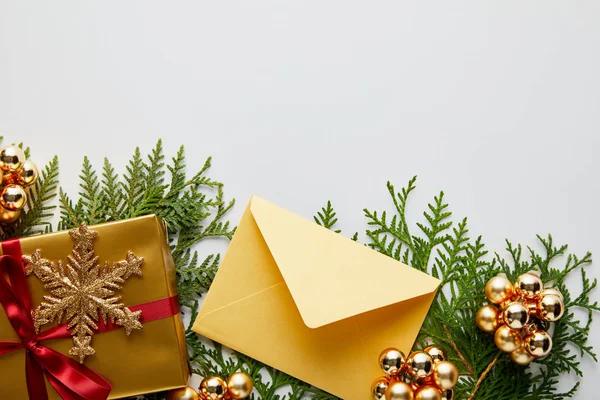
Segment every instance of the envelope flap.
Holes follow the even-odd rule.
[[[439,280],[373,250],[259,198],[255,196],[251,199],[250,210],[295,302],[305,324],[311,328],[317,328],[359,314],[434,292],[440,284]]]

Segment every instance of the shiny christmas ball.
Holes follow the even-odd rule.
[[[513,286],[511,282],[506,277],[502,276],[497,276],[492,278],[486,283],[485,290],[485,294],[489,301],[495,304],[499,304],[504,302],[510,299],[513,294]]]
[[[411,388],[406,382],[395,381],[390,383],[388,388],[385,394],[385,400],[414,400],[413,391]]]
[[[253,388],[253,382],[250,376],[242,372],[236,372],[229,377],[227,381],[227,386],[230,398],[236,400],[244,399],[250,396],[252,392]]]
[[[537,306],[538,313],[540,317],[544,320],[552,322],[556,321],[561,318],[564,313],[565,309],[563,299],[555,294],[546,293],[542,293],[538,301]]]
[[[379,361],[380,366],[383,372],[388,375],[394,375],[398,373],[404,366],[406,362],[406,357],[400,350],[393,348],[386,349],[380,354]]]
[[[21,210],[25,205],[27,199],[27,195],[25,191],[21,186],[17,185],[6,185],[0,194],[0,205],[4,208],[8,210],[14,211]]]
[[[445,390],[442,391],[442,395],[441,396],[442,400],[454,400],[456,391],[452,388]]]
[[[552,347],[552,340],[550,335],[546,331],[537,330],[525,338],[525,348],[529,354],[536,358],[544,357],[551,351]]]
[[[519,365],[526,366],[530,364],[534,359],[534,357],[530,354],[522,347],[510,353],[510,357],[513,362]]]
[[[20,210],[14,211],[8,210],[2,207],[0,207],[0,224],[7,225],[11,224],[15,222],[20,218],[21,212]]]
[[[22,149],[15,145],[12,145],[0,150],[0,169],[7,171],[18,171],[22,166],[25,160],[25,156]]]
[[[559,296],[564,302],[564,297],[563,295],[558,289],[554,288],[547,288],[542,290],[541,295],[551,294]]]
[[[455,386],[458,380],[459,376],[459,372],[456,366],[452,362],[448,361],[441,361],[434,364],[434,371],[433,375],[435,383],[437,387],[443,390],[449,389]]]
[[[441,361],[445,361],[447,359],[447,355],[444,349],[439,346],[433,345],[425,348],[424,351],[431,356],[435,364],[436,363]]]
[[[425,352],[420,351],[411,353],[407,360],[407,366],[408,372],[412,377],[417,378],[424,378],[428,376],[433,372],[433,367],[434,363],[431,356]]]
[[[517,302],[513,302],[504,309],[503,316],[504,323],[513,329],[518,330],[524,327],[528,323],[529,319],[529,313],[527,307],[521,303]]]
[[[167,400],[199,400],[199,396],[197,392],[192,388],[188,386],[188,387],[170,390],[167,395]]]
[[[498,325],[498,318],[500,311],[494,305],[490,305],[483,306],[477,311],[475,321],[477,326],[483,331],[487,333],[492,333],[497,329]]]
[[[536,275],[530,273],[526,273],[518,277],[515,285],[515,289],[518,294],[526,298],[530,299],[540,294],[543,288],[543,284],[541,279]]]
[[[496,345],[501,351],[509,353],[512,352],[521,347],[522,341],[521,337],[519,332],[513,330],[507,326],[503,325],[495,332],[494,339]]]
[[[437,388],[433,386],[423,386],[417,390],[414,396],[414,400],[442,400],[442,396],[441,391]]]
[[[201,397],[205,400],[218,400],[225,399],[227,392],[227,385],[225,381],[220,377],[212,376],[203,379],[200,385],[200,393]]]
[[[371,389],[372,397],[375,400],[386,400],[385,395],[389,385],[389,380],[385,377],[381,377],[379,378],[373,382]]]
[[[35,183],[38,177],[38,170],[36,166],[32,161],[26,160],[23,164],[19,172],[19,180],[22,185],[29,186]]]

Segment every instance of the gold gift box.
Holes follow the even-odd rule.
[[[143,329],[134,331],[127,337],[123,328],[94,335],[92,341],[96,354],[86,358],[85,365],[104,377],[113,387],[108,399],[114,399],[186,386],[190,374],[184,328],[181,313],[171,317],[144,323]],[[116,262],[124,259],[128,251],[132,251],[136,256],[144,258],[141,277],[131,276],[118,293],[126,307],[172,297],[177,294],[175,265],[171,255],[164,224],[158,217],[152,215],[131,219],[91,226],[99,234],[94,241],[94,249],[101,265],[105,261]],[[25,368],[25,350],[19,350],[0,356],[0,399],[22,400],[28,399]],[[37,249],[41,249],[43,257],[52,261],[66,260],[73,248],[73,241],[67,231],[21,238],[22,255],[30,255]],[[32,273],[27,279],[31,293],[33,310],[37,307],[46,293],[39,279]],[[20,341],[6,316],[4,309],[0,306],[0,341]],[[40,342],[45,346],[67,355],[73,344],[71,338]],[[46,380],[46,385],[50,400],[61,399]],[[43,326],[42,331],[54,326]]]

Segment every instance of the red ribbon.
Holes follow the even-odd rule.
[[[20,241],[12,240],[1,243],[4,255],[0,256],[0,302],[13,328],[22,342],[0,342],[0,356],[4,354],[22,349],[26,350],[26,379],[29,398],[33,400],[48,400],[44,376],[63,400],[106,400],[112,388],[109,382],[94,371],[74,360],[38,343],[44,340],[66,338],[71,336],[65,325],[58,326],[36,335],[32,317],[30,292],[27,284],[24,266],[21,261]],[[142,323],[173,316],[180,312],[177,295],[169,298],[130,307],[132,311],[142,310]],[[120,328],[120,326],[110,323],[104,324],[100,320],[98,333],[104,332]]]

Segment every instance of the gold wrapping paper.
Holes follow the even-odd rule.
[[[190,375],[184,329],[181,314],[171,317],[145,323],[142,330],[133,331],[128,337],[122,329],[94,335],[92,341],[96,354],[85,359],[85,365],[101,375],[111,383],[112,389],[109,399],[113,399],[171,389],[185,386]],[[129,250],[145,260],[142,266],[143,277],[133,276],[128,279],[119,294],[126,307],[171,297],[176,294],[176,278],[174,262],[171,256],[164,225],[158,217],[154,215],[97,225],[90,228],[98,232],[98,236],[94,241],[95,251],[101,262],[122,260]],[[0,357],[0,399],[23,400],[28,399],[26,385],[25,362],[25,350],[19,350]],[[44,257],[52,261],[65,260],[71,254],[73,242],[67,231],[54,233],[20,239],[23,255],[31,254],[37,249],[41,249]],[[27,279],[31,292],[33,310],[39,305],[45,293],[42,284],[33,273]],[[2,308],[0,306],[0,341],[19,341]],[[71,338],[41,342],[46,346],[67,355],[72,345]],[[46,382],[48,393],[51,400],[61,399],[52,387]],[[41,330],[49,329],[54,325],[46,325]]]

